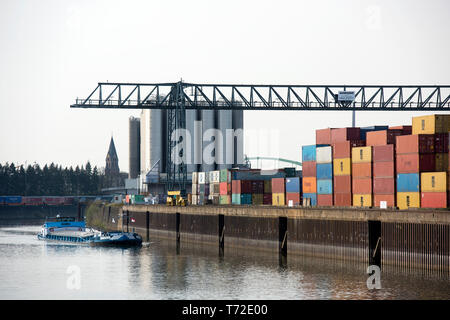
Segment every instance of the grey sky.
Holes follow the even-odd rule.
[[[139,116],[140,111],[69,109],[76,97],[86,97],[99,81],[134,82],[173,82],[181,79],[191,82],[278,84],[450,84],[450,36],[449,1],[418,1],[218,1],[32,1],[2,0],[0,4],[0,162],[31,163],[35,161],[41,164],[55,162],[64,165],[84,164],[88,159],[96,166],[103,166],[110,138],[113,132],[122,172],[128,170],[128,116]],[[271,128],[280,130],[279,156],[296,160],[300,159],[301,145],[314,143],[315,128],[351,126],[351,114],[347,112],[253,112],[244,113],[244,127],[248,129]],[[356,125],[410,124],[412,113],[359,112]],[[260,155],[275,155],[266,147],[259,150]]]

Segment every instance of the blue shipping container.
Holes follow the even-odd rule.
[[[420,174],[418,173],[410,173],[408,174],[397,174],[397,192],[419,192],[420,190]]]
[[[22,196],[5,196],[4,199],[5,204],[21,204],[22,202]]]
[[[317,204],[317,194],[315,193],[304,193],[303,195],[303,199],[311,199],[310,201],[312,206],[316,206]]]
[[[250,194],[241,194],[241,204],[245,205],[246,204],[251,205],[252,203],[252,195]]]
[[[332,179],[333,177],[333,170],[332,163],[323,163],[319,164],[316,164],[316,175],[317,179]]]
[[[316,145],[308,145],[306,146],[302,146],[302,160],[303,162],[308,161],[316,161]]]
[[[360,139],[362,140],[366,140],[366,136],[367,132],[376,131],[386,130],[390,127],[386,126],[371,126],[367,127],[361,127],[360,130]]]
[[[333,180],[331,179],[323,179],[321,180],[317,180],[317,194],[332,194],[333,192]]]
[[[286,178],[286,192],[291,192],[300,193],[301,191],[301,180],[299,177],[296,177],[292,178]]]

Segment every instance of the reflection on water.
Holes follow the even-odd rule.
[[[278,255],[248,250],[225,248],[224,256],[219,256],[219,249],[214,246],[181,244],[178,251],[175,242],[155,239],[139,248],[127,248],[91,247],[87,245],[50,243],[37,240],[36,236],[40,226],[0,227],[0,299],[450,299],[450,281],[443,279],[383,272],[381,276],[382,290],[367,290],[366,266],[304,257],[289,256],[284,265],[280,263]],[[70,272],[69,266],[79,266],[80,289],[73,289],[67,284],[79,275]]]

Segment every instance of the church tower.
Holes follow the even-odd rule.
[[[118,187],[120,184],[120,172],[118,164],[118,158],[115,147],[113,139],[113,137],[111,137],[111,139],[108,152],[106,158],[105,175],[106,183],[106,187]]]

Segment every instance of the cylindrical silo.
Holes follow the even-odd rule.
[[[186,124],[186,131],[187,136],[185,141],[186,143],[186,148],[185,153],[186,157],[187,171],[189,173],[197,171],[197,166],[194,162],[194,157],[195,149],[194,147],[196,142],[195,139],[195,128],[194,126],[197,119],[197,110],[186,110],[186,118],[185,116]]]
[[[217,128],[220,133],[217,138],[216,143],[216,158],[217,168],[218,170],[230,168],[233,166],[234,159],[233,158],[233,140],[230,130],[233,129],[232,120],[232,110],[217,110]]]
[[[164,148],[165,144],[164,141],[165,135],[163,126],[165,122],[163,118],[163,111],[155,109],[143,109],[141,115],[141,174],[147,174],[159,159],[161,162],[161,168],[163,169],[165,162],[163,155],[165,152]]]
[[[149,111],[151,110],[146,109],[142,109],[141,113],[140,130],[140,136],[141,140],[140,145],[140,166],[141,174],[144,175],[148,172],[149,146],[150,146],[149,141]]]
[[[234,157],[234,166],[241,164],[244,164],[244,138],[243,127],[244,121],[243,117],[244,111],[242,110],[232,110],[232,125],[234,132],[233,144],[234,154],[233,159]]]
[[[135,179],[140,173],[140,118],[130,117],[129,120],[129,179]]]
[[[201,110],[202,128],[202,154],[203,158],[200,172],[201,171],[205,172],[208,171],[215,171],[215,156],[216,152],[215,147],[215,134],[213,130],[217,129],[216,128],[215,123],[215,110]]]

